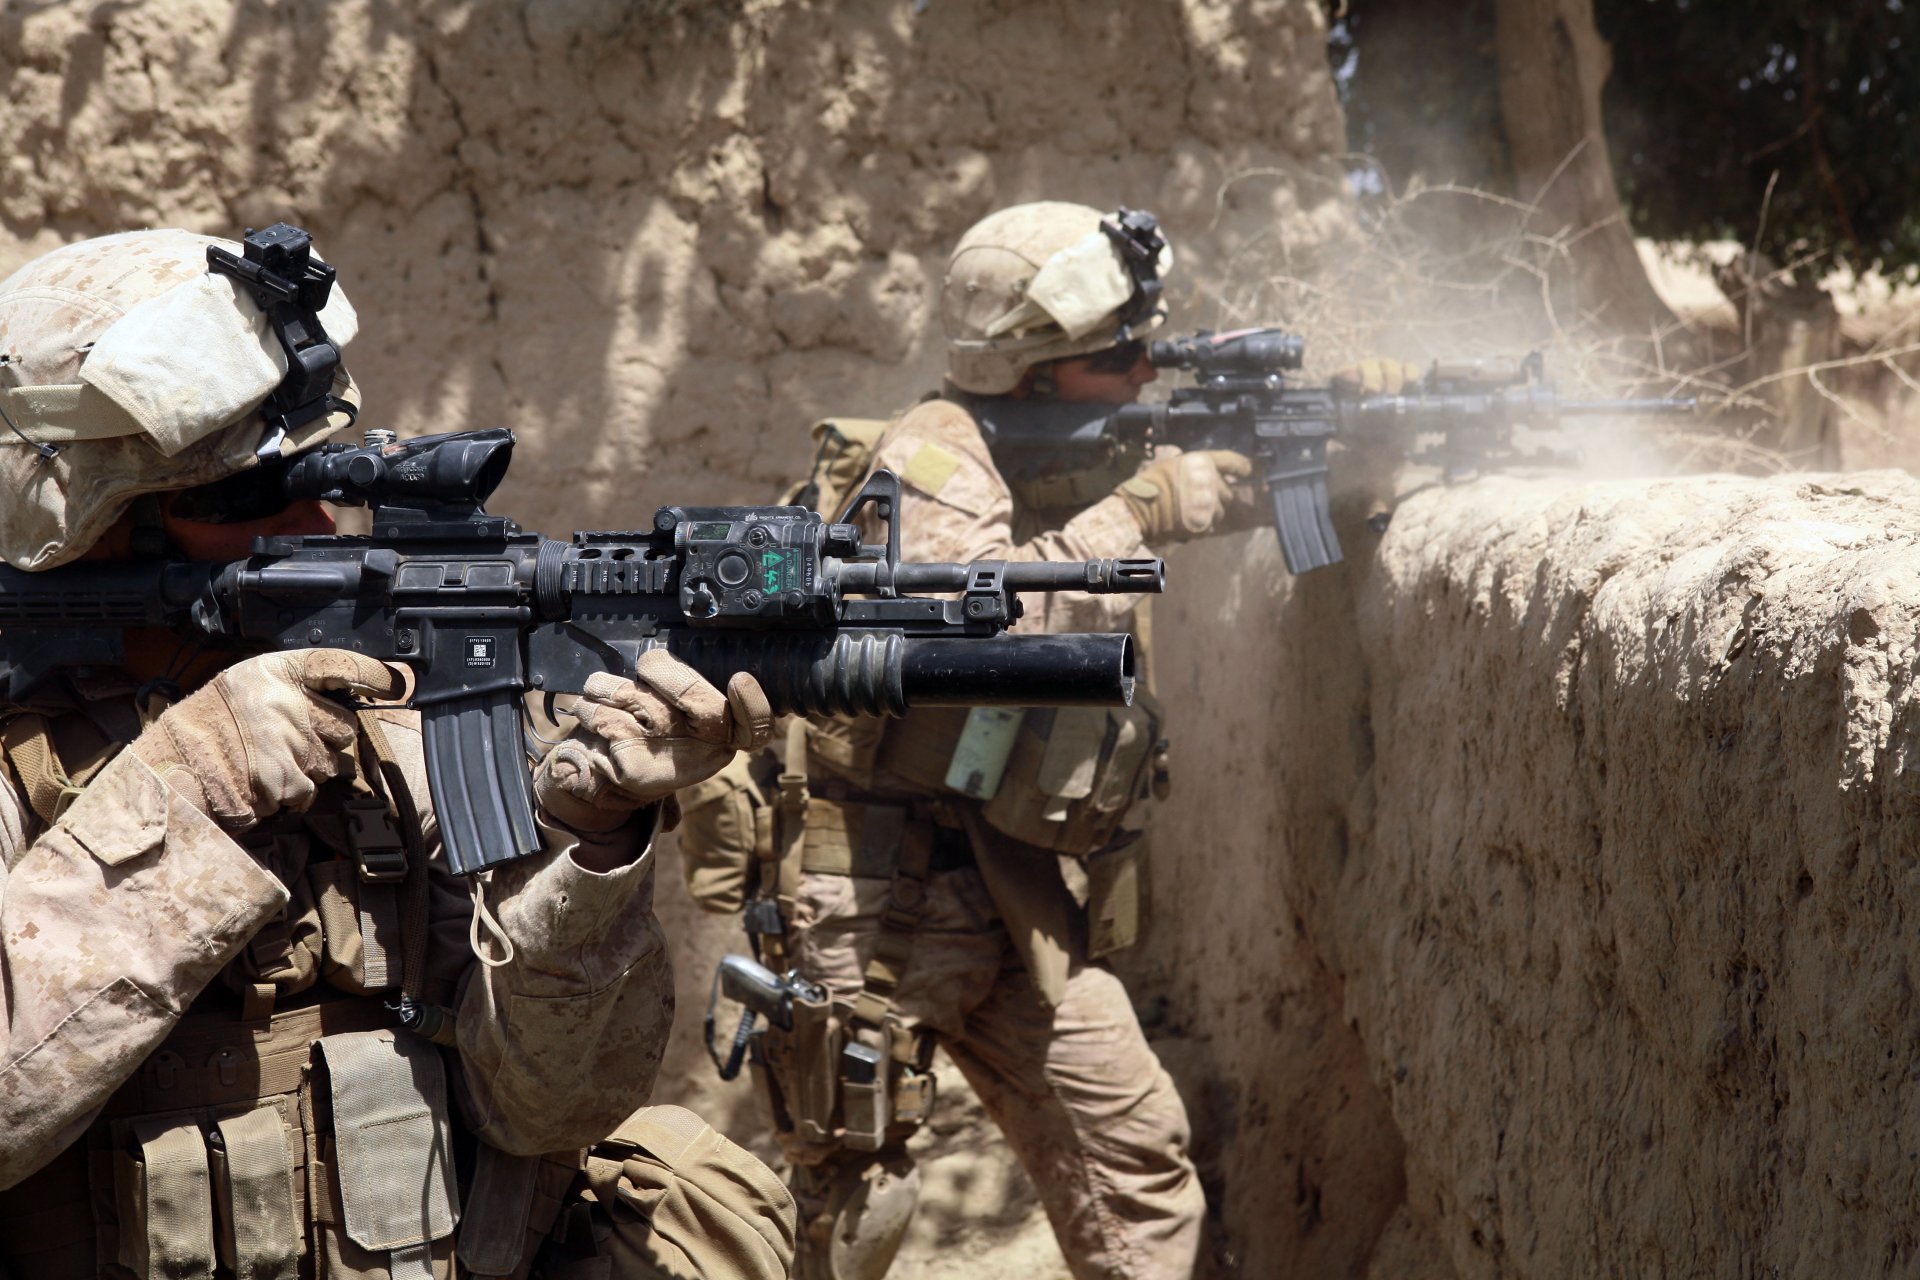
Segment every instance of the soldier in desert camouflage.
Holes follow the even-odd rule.
[[[927,1063],[937,1042],[960,1068],[1030,1174],[1075,1277],[1186,1277],[1196,1265],[1205,1209],[1181,1099],[1146,1041],[1126,991],[1101,958],[1134,942],[1144,870],[1138,801],[1164,782],[1160,709],[1148,695],[1126,710],[917,711],[896,722],[819,722],[790,732],[785,774],[759,779],[741,762],[687,796],[686,854],[696,896],[711,907],[747,907],[762,957],[831,989],[830,1025],[770,1035],[764,1072],[803,1214],[799,1274],[813,1280],[875,1280],[891,1265],[917,1197],[918,1175],[904,1145],[931,1103]],[[1005,475],[968,405],[991,396],[1128,404],[1156,377],[1141,337],[1161,322],[1160,285],[1172,254],[1151,217],[1050,201],[1001,210],[966,232],[947,265],[942,306],[948,362],[945,388],[889,423],[825,422],[812,502],[828,511],[852,491],[867,463],[897,471],[905,494],[902,556],[964,561],[1128,557],[1259,522],[1245,457],[1230,453],[1117,457],[1100,469]],[[1145,633],[1134,597],[1054,596],[1027,627]],[[884,1058],[888,1098],[875,1121],[848,1044]],[[739,853],[758,844],[757,899],[748,904]]]
[[[677,1107],[646,1108],[671,1020],[670,967],[652,911],[651,838],[672,795],[766,738],[769,711],[757,684],[741,676],[723,693],[665,654],[649,654],[631,680],[599,676],[534,776],[544,851],[491,873],[483,939],[474,896],[442,870],[417,729],[395,670],[344,650],[287,651],[229,663],[163,634],[127,633],[124,664],[65,668],[0,703],[0,1275],[12,1280],[119,1277],[585,1276],[782,1277],[792,1256],[793,1206],[766,1168]],[[274,404],[288,364],[252,296],[207,269],[208,238],[180,232],[132,232],[57,249],[0,283],[1,557],[28,571],[88,557],[238,558],[259,533],[330,531],[326,511],[227,482],[308,448],[353,419],[357,397],[343,367],[317,403]],[[356,321],[339,290],[304,320],[343,344]],[[416,1030],[398,1027],[394,1007],[411,1000]]]

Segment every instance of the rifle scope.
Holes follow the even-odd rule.
[[[1153,341],[1148,356],[1155,367],[1190,370],[1203,379],[1210,376],[1246,376],[1263,377],[1276,373],[1299,372],[1304,362],[1304,338],[1275,328],[1255,328],[1215,334],[1204,330],[1189,337]]]
[[[377,441],[358,446],[335,442],[296,458],[286,466],[285,491],[289,501],[320,500],[338,505],[383,507],[394,503],[479,509],[505,476],[515,443],[511,430],[497,428],[449,435],[421,437],[401,442]]]

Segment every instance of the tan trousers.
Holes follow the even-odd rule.
[[[1001,1129],[1037,1189],[1076,1280],[1176,1280],[1191,1275],[1199,1249],[1205,1200],[1188,1151],[1189,1127],[1183,1102],[1149,1046],[1122,983],[1103,967],[1075,965],[1061,1006],[1049,1010],[1029,980],[979,873],[971,868],[934,874],[896,1006],[904,1018],[932,1029]],[[891,883],[885,880],[807,873],[792,924],[801,972],[841,994],[856,992],[875,944]]]

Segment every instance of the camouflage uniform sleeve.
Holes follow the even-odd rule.
[[[159,1045],[189,1004],[254,933],[287,904],[281,883],[133,754],[124,752],[101,772],[57,824],[36,841],[24,845],[24,812],[12,786],[0,785],[0,839],[6,842],[0,876],[0,1152],[0,1189],[20,1182],[76,1139],[114,1092]]]
[[[488,1143],[515,1154],[534,1154],[585,1146],[604,1137],[650,1097],[673,1014],[672,977],[663,937],[653,913],[652,814],[644,810],[635,821],[609,834],[583,837],[542,820],[543,851],[493,871],[484,891],[486,906],[513,949],[510,962],[493,968],[474,958],[467,937],[473,909],[465,883],[439,872],[434,935],[442,963],[455,956],[464,967],[455,1000],[461,1069],[458,1088],[470,1126]],[[404,713],[386,720],[388,735],[416,797],[428,796],[417,723]],[[497,961],[507,948],[482,927],[481,945]],[[423,805],[429,845],[437,843],[437,827]],[[589,870],[582,863],[615,868],[605,872]]]
[[[882,438],[875,452],[875,466],[893,469],[902,479],[902,555],[904,559],[963,562],[980,559],[1019,561],[1133,557],[1152,555],[1142,542],[1140,527],[1122,498],[1110,496],[1087,508],[1062,527],[1017,544],[1012,540],[1013,499],[972,416],[955,403],[933,399],[903,415]],[[1125,631],[1137,596],[1063,593],[1049,599],[1044,617],[1045,630]]]
[[[486,899],[514,950],[511,962],[500,967],[472,964],[458,1004],[458,1024],[469,1118],[480,1138],[514,1154],[531,1154],[584,1146],[602,1138],[650,1097],[670,1030],[673,1005],[671,966],[653,908],[652,809],[614,834],[583,838],[542,821],[544,852],[495,871]],[[588,871],[573,856],[584,838],[602,846],[594,852],[627,859],[609,872]]]

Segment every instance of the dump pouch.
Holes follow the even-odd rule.
[[[574,1252],[576,1233],[595,1255],[584,1267],[542,1267],[547,1276],[711,1277],[715,1280],[769,1280],[789,1274],[794,1244],[786,1216],[791,1213],[791,1195],[761,1162],[680,1106],[643,1107],[587,1152],[583,1174],[587,1196],[606,1220],[578,1233],[568,1230],[565,1252]],[[635,1219],[644,1220],[646,1229],[635,1229]]]

